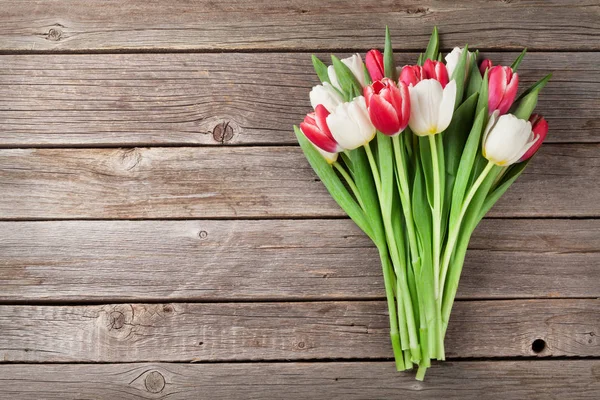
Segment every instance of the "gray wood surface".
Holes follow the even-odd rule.
[[[0,74],[0,147],[47,146],[128,146],[193,144],[210,145],[233,144],[238,145],[297,144],[291,126],[299,123],[310,109],[307,92],[318,82],[308,53],[241,54],[237,53],[218,54],[171,54],[19,55],[3,56]],[[521,91],[549,72],[553,72],[553,78],[543,92],[537,111],[546,117],[551,127],[547,142],[600,142],[600,53],[529,53],[519,68]],[[510,65],[518,53],[483,53],[495,62]],[[398,54],[398,66],[415,62],[417,54]],[[320,57],[327,61],[330,54],[322,53]]]
[[[131,304],[72,306],[0,306],[0,359],[10,362],[91,362],[188,361],[203,361],[390,358],[389,324],[385,301],[365,302],[329,302],[270,303],[213,303]],[[559,300],[522,300],[460,301],[455,304],[445,342],[447,357],[586,356],[600,357],[600,342],[598,338],[600,323],[600,299],[563,299]],[[544,349],[538,353],[532,349],[533,342],[539,339],[546,341]]]
[[[600,360],[554,360],[550,361],[457,361],[434,364],[427,374],[426,382],[416,382],[412,373],[397,373],[392,362],[263,363],[201,364],[152,364],[0,365],[0,391],[15,400],[38,398],[63,400],[72,399],[192,399],[201,398],[229,400],[235,398],[258,400],[284,399],[339,399],[347,400],[370,399],[469,399],[512,400],[585,399],[596,400],[600,395]]]
[[[381,45],[384,26],[388,25],[393,29],[395,46],[399,48],[420,49],[425,47],[433,25],[437,25],[444,34],[444,44],[468,43],[474,47],[515,49],[527,46],[535,49],[598,50],[598,23],[600,9],[597,3],[583,0],[520,2],[506,1],[464,0],[459,3],[428,0],[362,0],[350,4],[340,0],[279,2],[256,0],[150,2],[142,0],[129,1],[125,7],[120,1],[82,2],[75,0],[46,1],[32,0],[4,1],[0,22],[0,50],[39,51],[50,50],[109,51],[134,49],[157,50],[215,50],[351,48],[361,49]]]
[[[0,222],[0,300],[4,302],[19,301],[138,301],[198,300],[202,301],[312,299],[383,299],[383,282],[375,248],[349,219],[332,220],[269,220],[111,221]],[[474,232],[460,284],[458,298],[600,297],[600,252],[600,220],[486,219]]]
[[[298,147],[194,147],[180,148],[85,149],[0,149],[0,219],[113,218],[219,218],[345,216],[317,178]],[[500,200],[489,215],[500,217],[520,216],[525,217],[600,217],[598,202],[600,187],[597,183],[597,171],[600,164],[600,144],[550,145],[543,147],[523,175]]]
[[[300,0],[280,2],[253,0],[143,1],[7,0],[0,3],[0,399],[374,399],[600,399],[600,218],[598,174],[600,167],[600,3],[582,0],[516,1],[361,0],[357,2]],[[477,230],[470,247],[446,342],[449,362],[433,364],[425,382],[415,382],[413,374],[397,373],[392,365],[381,271],[371,244],[333,202],[304,159],[291,130],[310,109],[307,93],[317,81],[310,64],[310,53],[343,55],[383,45],[384,25],[390,26],[399,64],[411,63],[425,46],[434,25],[439,26],[444,50],[466,43],[506,66],[525,45],[531,50],[519,69],[522,89],[550,71],[555,74],[540,99],[538,110],[550,121],[549,142]]]

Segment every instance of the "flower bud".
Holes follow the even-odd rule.
[[[547,122],[541,115],[537,114],[532,114],[529,120],[532,125],[532,131],[535,138],[535,142],[533,146],[519,159],[519,162],[525,161],[533,156],[538,150],[541,146],[546,137],[549,127]]]
[[[384,78],[380,81],[375,81],[372,85],[368,86],[364,89],[364,93],[367,107],[372,124],[383,134],[392,136],[400,133],[407,127],[410,114],[410,97],[408,87],[402,82],[399,83],[399,88],[390,78]]]
[[[365,64],[370,76],[372,81],[376,81],[381,80],[385,75],[384,68],[383,55],[379,50],[373,49],[366,54],[365,60]]]

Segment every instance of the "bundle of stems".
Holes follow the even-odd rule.
[[[332,196],[351,218],[372,240],[378,250],[382,268],[389,315],[391,341],[397,370],[405,370],[418,366],[417,379],[422,380],[432,360],[445,360],[444,339],[471,234],[481,219],[522,172],[530,159],[503,164],[486,153],[485,137],[493,127],[495,115],[490,108],[488,70],[481,74],[476,61],[477,52],[470,53],[465,45],[450,78],[456,86],[456,98],[450,123],[442,132],[427,135],[415,134],[410,123],[400,134],[388,135],[378,131],[373,139],[354,149],[342,149],[333,161],[323,156],[324,152],[308,140],[302,129],[295,127],[297,138],[308,160]],[[348,102],[363,94],[363,87],[348,66],[332,56],[339,94]],[[511,112],[518,119],[528,121],[536,105],[539,92],[549,79],[548,75],[532,86],[513,102]],[[384,76],[396,82],[398,72],[395,65],[389,32],[387,28],[382,68]],[[420,55],[417,65],[422,66],[429,60],[440,61],[438,30],[434,29],[426,51]],[[313,56],[314,67],[323,82],[332,82],[327,67]],[[373,84],[372,71],[364,68],[365,85]],[[525,55],[524,51],[510,67],[514,74]]]

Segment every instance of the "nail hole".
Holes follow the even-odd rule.
[[[201,346],[205,343],[202,341],[201,341],[197,344],[200,346]]]
[[[537,339],[535,340],[534,340],[531,347],[533,352],[536,353],[541,353],[546,347],[546,342],[542,339]]]

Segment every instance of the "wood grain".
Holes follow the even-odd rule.
[[[318,179],[298,147],[210,148],[188,148],[80,149],[20,149],[0,150],[0,219],[115,218],[265,218],[345,216]],[[556,145],[546,144],[524,174],[503,197],[489,215],[498,217],[529,216],[544,217],[591,217],[600,216],[597,200],[600,196],[596,172],[600,166],[599,145]]]
[[[128,1],[126,5],[116,0],[83,3],[75,0],[46,1],[32,0],[4,1],[0,22],[0,50],[9,51],[173,50],[317,49],[321,48],[362,49],[382,45],[384,26],[391,26],[395,47],[411,49],[424,48],[434,25],[438,25],[446,47],[467,43],[476,47],[513,49],[527,46],[533,49],[598,49],[598,21],[600,10],[597,3],[582,0],[519,2],[506,1],[464,0],[459,3],[424,0],[379,1],[363,0],[349,4],[341,0],[277,2],[262,0],[233,0],[214,2],[208,0],[153,3],[141,0]]]
[[[0,306],[0,360],[24,362],[83,362],[204,361],[390,358],[389,327],[385,301],[369,302],[234,303],[219,303],[129,304],[77,306]],[[462,301],[455,304],[446,339],[446,353],[447,357],[586,356],[600,356],[600,299],[583,300],[526,300]],[[546,343],[541,352],[533,351],[532,342],[543,339]]]
[[[0,147],[70,146],[229,145],[297,144],[291,126],[299,123],[310,109],[308,94],[311,87],[318,83],[308,53],[230,54],[148,54],[0,56]],[[519,69],[521,91],[549,72],[553,72],[553,78],[543,92],[537,110],[546,117],[551,127],[547,142],[600,142],[600,53],[529,53]],[[497,63],[511,64],[518,53],[486,53],[481,57],[489,57]],[[413,53],[397,55],[398,65],[413,63],[417,56]],[[319,54],[325,61],[329,54]]]
[[[551,361],[459,361],[436,364],[428,371],[425,382],[414,381],[414,374],[396,372],[392,362],[269,363],[197,364],[156,364],[6,365],[0,365],[0,391],[13,400],[37,398],[64,400],[73,399],[182,399],[198,398],[200,393],[204,398],[229,400],[235,398],[254,400],[287,399],[298,400],[323,398],[351,400],[379,398],[443,399],[540,400],[567,398],[596,400],[600,395],[600,360],[555,360]]]
[[[82,221],[0,222],[0,300],[4,302],[43,301],[138,301],[199,300],[203,301],[313,299],[384,299],[383,282],[376,249],[350,220],[239,220],[217,221],[207,220],[161,221]],[[600,297],[600,251],[600,220],[517,220],[487,219],[478,227],[473,236],[462,276],[458,297],[464,299],[501,298]]]

